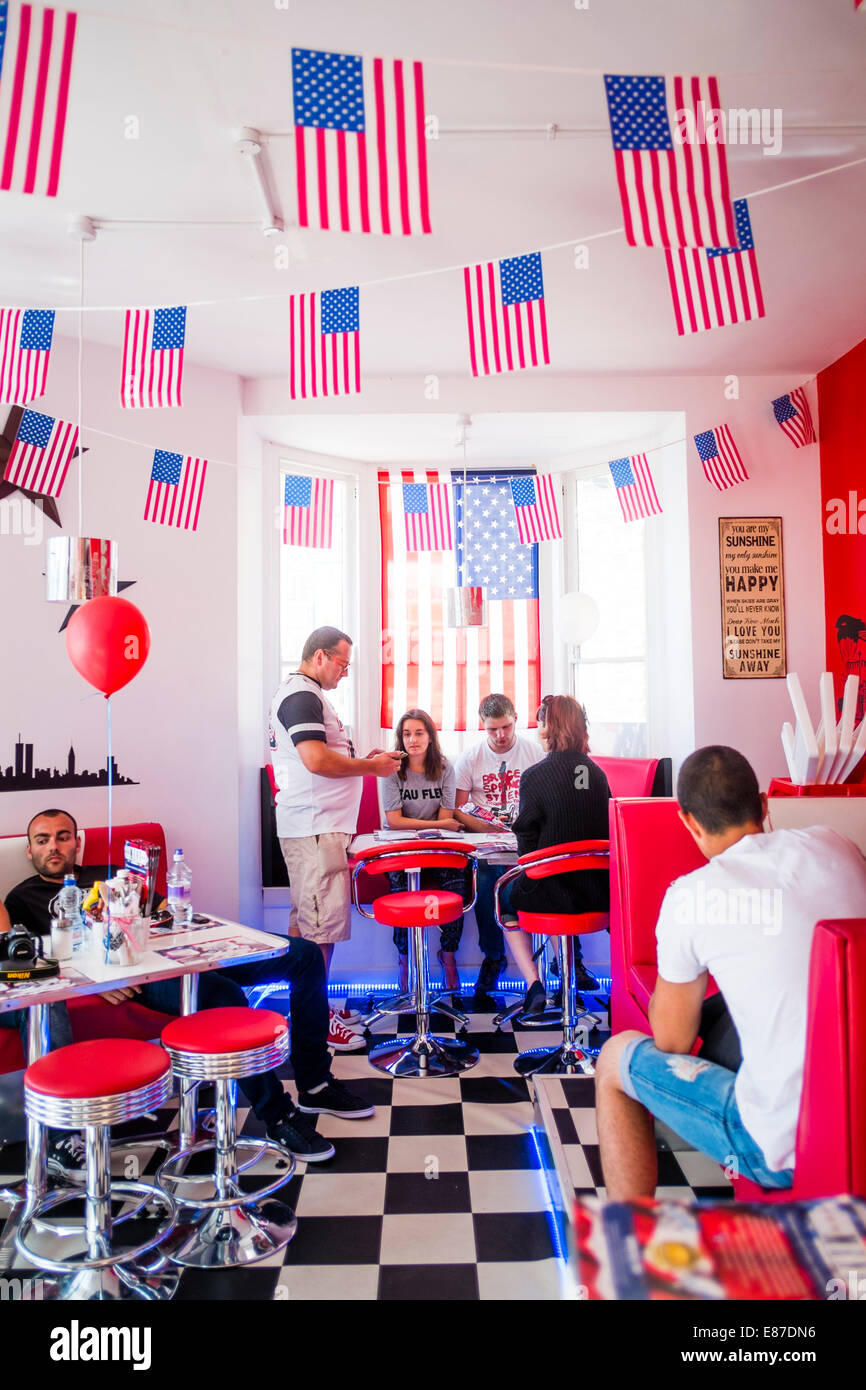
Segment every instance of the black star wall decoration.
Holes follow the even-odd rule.
[[[12,406],[0,437],[0,501],[17,491],[32,503],[40,503],[43,513],[61,530],[62,524],[55,498],[26,489],[4,479],[2,475],[5,471],[24,411],[24,407]],[[86,447],[78,448],[72,454],[73,460],[83,453],[88,451]]]

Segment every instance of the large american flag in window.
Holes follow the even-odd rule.
[[[540,659],[537,546],[520,544],[511,487],[515,473],[477,474],[451,474],[449,470],[407,470],[379,471],[381,554],[382,669],[381,728],[391,729],[408,708],[425,708],[440,729],[458,731],[478,729],[477,707],[480,699],[490,692],[505,692],[514,702],[520,722],[533,727],[540,698]],[[454,502],[455,549],[412,553],[407,550],[402,500],[404,483],[451,483]],[[444,627],[444,590],[459,583],[484,585],[488,599],[488,627],[481,629],[449,629]]]

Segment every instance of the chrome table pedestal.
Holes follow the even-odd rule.
[[[434,1036],[430,1031],[430,1016],[433,1011],[441,1012],[465,1027],[469,1020],[467,1015],[456,1009],[441,994],[431,998],[426,927],[409,925],[409,988],[407,993],[380,1004],[364,1021],[365,1025],[386,1014],[414,1012],[416,1021],[415,1035],[403,1035],[371,1047],[368,1058],[372,1066],[394,1077],[435,1077],[454,1076],[476,1065],[479,1060],[479,1051],[462,1040]],[[408,870],[407,877],[410,892],[420,892],[420,871]]]

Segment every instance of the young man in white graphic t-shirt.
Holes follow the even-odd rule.
[[[683,763],[677,788],[680,816],[709,863],[672,883],[664,897],[657,925],[658,976],[649,1014],[653,1037],[629,1030],[617,1034],[601,1050],[596,1075],[599,1140],[607,1195],[613,1201],[653,1196],[658,1176],[652,1116],[723,1165],[735,1162],[739,1173],[767,1189],[791,1187],[804,1067],[811,944],[816,921],[827,918],[854,918],[866,915],[866,860],[854,844],[827,827],[762,832],[767,806],[749,762],[732,748],[713,746],[698,750]],[[742,1060],[737,1072],[690,1053],[696,1039],[708,973],[717,981],[740,1039]]]
[[[456,817],[467,829],[477,832],[497,832],[507,827],[499,818],[489,822],[460,809],[467,805],[475,805],[494,814],[504,808],[509,821],[518,813],[520,774],[544,757],[544,751],[537,740],[516,734],[516,710],[510,699],[502,694],[490,694],[481,701],[478,712],[485,731],[485,738],[464,751],[456,763]],[[482,996],[490,990],[507,963],[502,932],[495,922],[493,896],[495,883],[508,866],[479,861],[475,913],[483,959],[476,986],[476,996]]]

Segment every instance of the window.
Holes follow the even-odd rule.
[[[577,583],[569,586],[592,596],[599,605],[600,621],[597,630],[575,653],[572,690],[588,712],[591,749],[602,755],[646,757],[648,741],[647,631],[645,521],[623,523],[612,480],[606,470],[604,475],[577,477],[574,487]]]
[[[344,479],[336,479],[334,487],[332,547],[326,549],[280,544],[279,575],[280,607],[280,681],[298,668],[304,641],[315,628],[327,625],[352,633],[355,629],[355,606],[352,600],[356,526],[354,508],[354,484]],[[354,725],[355,689],[352,669],[328,697],[345,725]],[[295,466],[280,471],[280,496],[287,471],[301,471]]]

